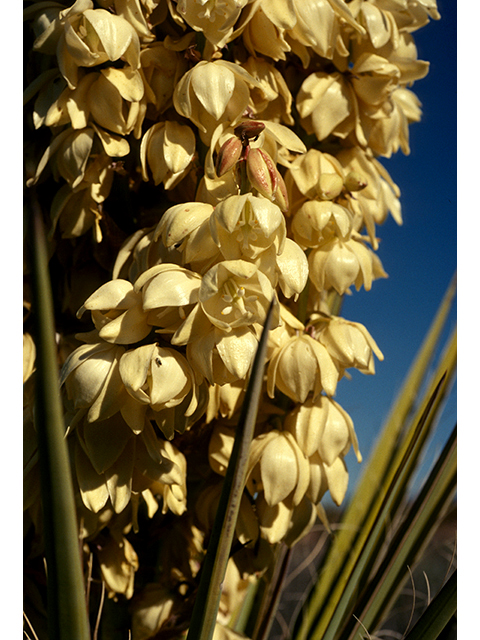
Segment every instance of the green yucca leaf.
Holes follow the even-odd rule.
[[[377,516],[368,528],[365,540],[358,552],[358,559],[352,571],[343,575],[341,581],[342,589],[338,588],[334,590],[334,601],[336,606],[332,609],[329,602],[315,628],[314,637],[320,637],[324,640],[333,640],[339,637],[338,632],[350,618],[355,606],[356,599],[364,586],[375,562],[379,555],[386,532],[390,523],[395,516],[395,508],[405,488],[405,477],[408,473],[409,461],[412,456],[418,455],[417,442],[427,421],[441,386],[445,382],[443,377],[424,410],[416,429],[415,438],[407,444],[395,472]]]
[[[85,595],[79,549],[79,539],[69,459],[65,437],[65,432],[58,380],[57,353],[54,337],[55,331],[52,297],[48,268],[47,248],[41,212],[35,196],[32,192],[32,212],[30,224],[33,282],[32,298],[35,321],[37,355],[35,421],[38,437],[38,444],[47,567],[48,585],[48,609],[49,639],[54,640],[88,640],[89,628],[86,611]]]
[[[373,576],[355,612],[355,618],[361,621],[362,625],[370,631],[376,628],[401,588],[407,573],[407,567],[412,566],[421,551],[431,539],[450,504],[456,487],[456,430],[455,428],[417,498],[410,507],[400,526],[388,545],[388,549],[380,566]],[[346,626],[354,628],[347,637],[346,630],[342,633],[342,637],[360,640],[363,636],[363,631],[359,630],[359,624],[350,624]]]
[[[337,607],[340,600],[346,605],[345,591],[367,542],[368,536],[374,527],[395,475],[414,434],[412,427],[418,422],[419,414],[410,422],[410,432],[406,431],[407,418],[415,401],[449,313],[455,293],[455,283],[453,280],[448,289],[427,335],[408,374],[402,390],[396,401],[349,506],[342,521],[342,527],[335,536],[326,558],[319,581],[312,592],[302,613],[302,618],[297,624],[296,640],[305,640],[313,627],[318,624],[315,631],[321,638],[337,608],[337,622],[341,624],[342,615],[347,615],[348,607],[340,614]],[[455,343],[452,338],[447,353],[438,369],[435,386],[444,371],[448,372],[448,380],[454,375],[456,354]],[[429,432],[442,395],[436,395],[435,408],[421,437],[423,443]],[[410,459],[412,466],[416,464],[416,456]],[[398,491],[397,498],[401,500],[402,492]],[[404,474],[407,482],[410,474]],[[426,395],[431,396],[431,387]]]
[[[432,601],[409,633],[405,636],[404,640],[436,640],[455,614],[457,609],[457,572],[455,570],[446,583]]]
[[[250,445],[253,435],[262,387],[267,342],[273,307],[273,302],[268,313],[253,365],[236,432],[236,436],[223,487],[205,558],[202,566],[199,587],[191,619],[187,640],[211,640],[214,631],[221,594],[221,587],[225,574],[232,543],[242,495],[244,490]]]

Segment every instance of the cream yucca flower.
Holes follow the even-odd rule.
[[[401,207],[399,200],[400,192],[397,185],[393,182],[390,176],[381,163],[368,153],[357,147],[340,151],[337,157],[343,168],[346,175],[354,173],[364,181],[365,187],[356,193],[354,198],[349,197],[342,200],[342,204],[354,214],[354,227],[357,231],[365,226],[374,249],[379,248],[375,236],[375,224],[382,224],[390,212],[397,224],[402,224]]]
[[[259,86],[258,82],[245,70],[241,67],[225,60],[217,60],[210,62],[202,60],[190,70],[186,72],[177,85],[174,92],[173,101],[176,111],[181,115],[189,119],[198,127],[201,138],[208,145],[210,141],[210,136],[221,120],[226,120],[233,124],[239,121],[248,105],[250,95],[249,86]]]
[[[308,200],[299,208],[292,221],[292,232],[297,243],[301,246],[311,248],[317,247],[334,237],[346,240],[350,237],[353,226],[353,221],[352,216],[346,208],[338,204],[328,201]]]
[[[154,239],[162,238],[163,242],[167,248],[175,247],[183,254],[184,264],[191,264],[196,270],[205,271],[212,266],[212,264],[220,259],[221,254],[211,235],[210,220],[214,207],[210,204],[199,202],[191,202],[173,206],[165,212],[155,230]]]
[[[296,402],[303,403],[311,391],[315,399],[323,389],[329,395],[334,395],[339,375],[338,371],[330,355],[325,347],[307,334],[291,336],[273,355],[269,363],[267,373],[267,385],[269,397],[273,398],[276,388]]]
[[[191,393],[191,400],[185,414],[193,413],[197,405],[197,392],[194,373],[184,356],[172,349],[162,347],[157,344],[148,344],[124,353],[120,359],[119,372],[123,383],[129,394],[136,402],[130,405],[131,413],[128,417],[132,423],[136,423],[137,430],[141,430],[147,407],[151,407],[156,412],[177,406]]]
[[[310,277],[315,287],[320,291],[332,288],[342,295],[353,285],[358,291],[363,284],[366,291],[370,290],[374,279],[387,276],[377,255],[367,247],[361,239],[353,237],[344,241],[340,238],[332,238],[311,251],[308,259]]]
[[[118,344],[130,344],[138,342],[147,336],[152,328],[147,321],[147,315],[142,306],[142,296],[134,290],[133,285],[125,280],[117,279],[106,283],[90,296],[79,310],[76,316],[81,317],[86,310],[91,311],[92,319],[98,332],[99,337],[107,342]]]
[[[252,495],[259,491],[263,491],[268,506],[274,506],[291,496],[292,506],[297,506],[305,495],[309,482],[309,467],[307,459],[290,432],[275,429],[254,438],[251,445],[247,470],[247,487]]]
[[[219,263],[210,269],[203,278],[199,291],[199,303],[203,311],[212,324],[222,330],[228,332],[235,328],[251,325],[255,323],[264,324],[270,303],[276,300],[275,294],[269,280],[254,264],[241,260],[228,260]],[[276,326],[278,322],[278,315],[273,320],[272,326]]]
[[[362,324],[348,321],[342,318],[332,317],[325,324],[322,329],[322,323],[319,324],[316,338],[325,346],[335,362],[339,370],[354,367],[363,373],[370,374],[375,374],[373,354],[375,354],[379,360],[383,360],[383,355],[370,334]]]
[[[361,457],[352,419],[342,407],[331,398],[320,394],[316,399],[310,398],[304,403],[298,406],[286,416],[284,426],[286,430],[292,434],[304,454],[310,459],[316,452],[327,465],[332,465],[339,456],[345,456],[352,444],[359,463],[361,461]]]
[[[193,29],[202,33],[208,41],[220,48],[224,47],[229,40],[233,32],[235,23],[239,17],[242,10],[251,0],[176,0],[176,9],[183,20]]]
[[[210,324],[209,320],[198,306],[200,321],[193,311],[183,326],[177,332],[172,340],[173,344],[182,344],[188,341],[187,348],[187,357],[196,371],[207,379],[210,384],[216,383],[220,385],[231,384],[244,379],[248,376],[258,347],[258,336],[260,325],[254,327],[246,326],[231,329],[227,333]],[[189,325],[188,320],[194,316],[194,321]]]
[[[202,277],[195,273],[178,265],[167,263],[154,266],[149,269],[139,276],[135,282],[134,290],[141,296],[143,309],[148,315],[148,322],[157,327],[161,327],[163,331],[173,333],[185,319],[188,314],[198,302],[198,295]]]
[[[140,65],[140,42],[136,31],[128,21],[103,9],[94,9],[91,0],[77,0],[70,8],[59,11],[57,16],[38,37],[34,44],[35,51],[56,52],[60,70],[72,90],[77,85],[79,78],[79,68],[97,66],[109,61],[125,60],[132,69],[137,69]]]
[[[173,247],[167,249],[161,239],[154,240],[154,227],[149,227],[140,229],[128,237],[122,244],[119,250],[113,267],[112,274],[112,279],[127,279],[134,284],[139,275],[156,265],[166,263],[173,265],[179,265],[182,261],[182,255]]]
[[[262,197],[256,197],[251,194],[229,197],[217,205],[210,218],[210,226],[212,237],[221,250],[223,256],[226,260],[249,259],[254,259],[267,248],[274,244],[277,253],[282,253],[286,237],[285,219],[279,207]]]
[[[190,168],[195,151],[195,136],[190,127],[173,121],[158,122],[150,128],[143,136],[140,149],[143,180],[148,181],[147,165],[151,172],[155,185],[163,183],[166,189],[171,189],[183,179]]]
[[[180,52],[166,46],[165,42],[154,41],[146,47],[141,49],[140,58],[141,70],[144,82],[146,94],[150,107],[160,114],[173,105],[172,102],[174,90],[179,78],[187,71],[188,67],[185,57]]]
[[[122,594],[128,599],[132,598],[133,594],[135,573],[139,566],[138,556],[133,547],[126,537],[123,536],[111,535],[106,544],[97,550],[97,554],[103,578],[107,587],[110,598],[116,594]]]
[[[80,415],[86,414],[87,422],[107,419],[119,411],[126,392],[120,374],[119,367],[120,359],[125,351],[125,347],[103,342],[82,345],[73,351],[64,363],[60,377],[60,384],[65,386],[68,396],[72,401],[74,410]]]

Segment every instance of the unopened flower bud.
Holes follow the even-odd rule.
[[[285,214],[289,210],[289,202],[287,189],[283,178],[281,174],[276,169],[277,173],[278,185],[275,195],[274,199],[276,203]]]
[[[258,148],[254,148],[249,151],[247,158],[247,175],[251,185],[255,189],[262,195],[271,200],[277,191],[279,174],[273,161],[269,154]]]
[[[331,200],[337,197],[341,192],[344,186],[343,178],[338,173],[324,173],[320,177],[317,190],[318,192],[318,196],[323,200]]]
[[[216,173],[219,178],[232,169],[240,158],[243,147],[241,140],[237,137],[231,137],[223,144],[219,151],[216,164]]]
[[[359,191],[365,188],[368,184],[365,178],[355,171],[351,171],[351,172],[347,174],[344,184],[345,188],[348,192],[354,192]]]
[[[255,121],[245,121],[234,128],[234,133],[240,140],[245,141],[249,139],[257,138],[260,134],[265,129],[265,125],[261,122]]]

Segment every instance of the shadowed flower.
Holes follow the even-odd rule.
[[[163,182],[166,189],[171,189],[182,180],[189,171],[195,152],[195,136],[191,128],[174,121],[158,122],[150,128],[143,136],[140,149],[140,156],[142,168],[142,178],[148,182],[147,164],[151,172],[155,186]]]
[[[117,279],[104,284],[88,298],[77,313],[77,317],[81,317],[86,310],[91,310],[92,319],[101,339],[111,343],[120,344],[130,344],[138,342],[147,336],[152,328],[147,321],[147,315],[142,306],[142,296],[134,290],[133,285],[125,280]]]

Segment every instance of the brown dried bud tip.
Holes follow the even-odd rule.
[[[345,188],[348,192],[354,192],[359,191],[365,188],[369,184],[357,171],[352,171],[346,176],[344,184]]]
[[[256,139],[265,128],[265,126],[263,123],[256,121],[245,121],[238,125],[234,130],[234,134],[245,144],[250,139]]]
[[[218,153],[216,164],[216,173],[218,177],[222,176],[233,168],[240,158],[243,147],[241,140],[239,138],[232,136],[223,144]]]

